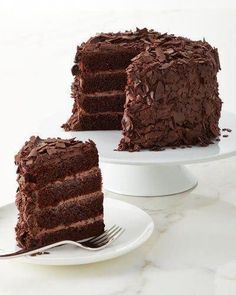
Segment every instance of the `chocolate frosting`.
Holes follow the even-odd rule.
[[[94,142],[90,140],[84,143],[74,138],[70,139],[52,138],[42,139],[38,136],[31,136],[29,140],[24,145],[17,155],[15,157],[15,163],[26,170],[34,165],[35,163],[39,162],[43,165],[45,161],[50,160],[60,155],[63,158],[70,156],[78,152],[78,149],[84,150],[89,146],[93,146],[96,150],[96,146]]]
[[[132,151],[144,148],[150,148],[167,146],[192,145],[196,144],[207,145],[215,138],[219,135],[218,123],[222,104],[218,92],[218,85],[216,77],[217,73],[220,69],[219,59],[217,49],[213,48],[205,41],[192,41],[188,39],[171,35],[163,34],[150,46],[133,59],[132,62],[127,69],[128,81],[126,89],[126,101],[123,119],[122,118],[123,137],[119,145],[119,150],[128,150]]]

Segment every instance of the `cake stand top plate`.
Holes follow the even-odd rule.
[[[230,157],[236,154],[236,114],[224,111],[223,110],[220,122],[220,128],[229,128],[233,131],[230,133],[226,132],[222,132],[221,141],[217,142],[206,147],[199,147],[195,146],[191,148],[180,148],[174,149],[168,148],[163,151],[150,151],[146,150],[135,152],[115,151],[121,138],[121,131],[90,131],[70,132],[66,132],[59,126],[66,121],[65,114],[56,115],[56,118],[50,118],[44,121],[44,122],[40,127],[39,135],[43,137],[56,137],[54,136],[65,138],[75,137],[82,140],[92,139],[96,144],[99,151],[100,161],[104,163],[110,163],[134,165],[148,165],[152,164],[167,165],[175,165],[197,163],[210,161]],[[229,136],[227,137],[223,137],[224,134]]]

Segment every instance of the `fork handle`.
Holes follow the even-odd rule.
[[[15,252],[0,254],[0,260],[7,259],[17,258],[22,257],[27,255],[31,255],[36,254],[40,252],[44,252],[45,251],[53,248],[59,246],[67,244],[73,245],[77,245],[77,243],[73,241],[67,240],[63,241],[62,241],[48,245],[36,249],[30,250],[20,250]]]

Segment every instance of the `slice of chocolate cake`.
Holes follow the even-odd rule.
[[[17,193],[16,204],[19,211],[18,222],[16,228],[16,238],[19,246],[25,249],[39,247],[51,243],[66,239],[73,240],[79,240],[100,234],[104,231],[103,212],[103,194],[101,190],[102,181],[101,174],[98,164],[98,153],[94,142],[88,141],[84,143],[73,139],[68,140],[58,139],[42,139],[33,135],[16,156],[19,188]]]
[[[131,59],[141,52],[157,38],[160,33],[145,29],[140,30],[138,29],[134,32],[130,31],[115,33],[100,34],[90,39],[85,43],[78,47],[75,59],[75,64],[72,69],[72,73],[75,77],[72,87],[72,96],[75,100],[72,117],[63,126],[65,130],[94,130],[121,129],[121,120],[123,115],[125,99],[125,87],[127,83],[127,75],[125,69],[130,63]]]
[[[213,48],[205,41],[192,41],[186,38],[176,37],[172,35],[163,34],[150,46],[133,59],[127,70],[128,79],[126,91],[126,101],[123,120],[122,118],[123,136],[119,146],[119,150],[128,150],[132,151],[144,148],[157,148],[167,146],[194,145],[208,145],[218,136],[220,131],[218,126],[222,103],[219,97],[218,91],[217,74],[220,68],[219,59],[217,49]]]

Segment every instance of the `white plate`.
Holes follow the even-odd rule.
[[[168,148],[165,151],[159,152],[145,150],[138,152],[119,152],[115,151],[121,138],[121,131],[90,131],[70,132],[66,132],[60,127],[66,120],[66,113],[59,113],[44,120],[40,126],[39,131],[39,135],[42,137],[58,136],[64,138],[76,137],[81,140],[93,139],[96,142],[99,152],[101,162],[106,163],[120,164],[139,165],[148,165],[152,164],[165,165],[175,165],[186,164],[209,161],[228,157],[236,155],[236,114],[223,111],[221,116],[220,123],[220,128],[229,128],[234,131],[230,133],[222,132],[222,135],[225,134],[229,135],[226,139],[221,135],[221,141],[206,147],[196,147],[181,149],[179,148],[175,150]]]
[[[64,246],[49,250],[50,254],[39,255],[33,257],[29,256],[18,259],[28,263],[48,265],[75,265],[92,263],[111,259],[125,254],[133,250],[141,245],[149,238],[152,233],[154,228],[154,224],[150,216],[138,207],[125,202],[114,199],[105,198],[104,202],[105,220],[105,224],[107,228],[115,224],[125,228],[125,232],[113,243],[107,248],[100,251],[91,252],[72,246]],[[14,227],[15,227],[17,215],[15,204],[10,204],[0,208],[0,240],[1,250],[5,250],[14,251],[16,247]]]

